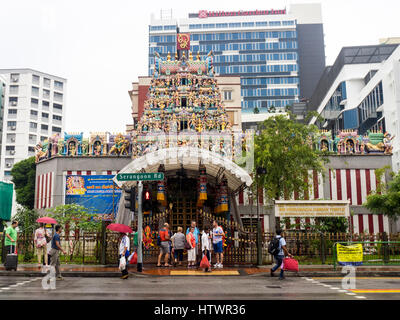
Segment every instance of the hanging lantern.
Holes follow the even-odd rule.
[[[224,178],[221,185],[220,190],[220,211],[218,212],[225,212],[229,211],[228,204],[228,191],[227,180]]]

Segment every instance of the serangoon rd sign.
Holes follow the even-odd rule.
[[[240,11],[214,11],[200,10],[198,16],[200,18],[216,17],[231,16],[242,16],[263,15],[281,15],[286,14],[286,9],[280,10],[276,10],[270,9],[272,10],[266,10]]]

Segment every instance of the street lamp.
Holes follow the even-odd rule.
[[[257,263],[258,265],[262,265],[262,248],[261,229],[261,225],[259,207],[259,192],[258,179],[256,179],[257,197]],[[266,174],[266,168],[261,167],[257,167],[256,172],[257,176],[258,176]]]

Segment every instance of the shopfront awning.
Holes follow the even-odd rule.
[[[223,171],[228,183],[228,187],[231,191],[235,191],[244,185],[248,187],[252,184],[253,180],[246,170],[240,167],[227,157],[223,157],[222,155],[203,149],[191,147],[177,147],[175,148],[163,149],[151,152],[134,160],[122,169],[119,173],[157,172],[160,164],[163,164],[166,172],[180,169],[182,167],[187,170],[198,171],[200,163],[204,165],[209,176],[217,177],[222,167]],[[119,181],[114,176],[114,181],[120,188],[125,187],[129,187],[137,183],[133,181]]]

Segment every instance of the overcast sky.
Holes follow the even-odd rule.
[[[327,65],[332,64],[343,46],[376,44],[380,38],[400,36],[400,24],[399,20],[400,0],[324,0],[318,1],[250,0],[243,2],[228,0],[174,1],[156,0],[144,1],[122,0],[0,0],[0,68],[30,68],[63,77],[68,79],[66,102],[66,131],[83,131],[88,135],[90,131],[99,131],[120,132],[125,130],[125,124],[131,123],[130,99],[127,92],[131,89],[131,84],[139,76],[147,75],[148,29],[151,12],[158,16],[161,8],[172,9],[174,18],[186,17],[189,12],[196,12],[202,9],[212,11],[222,10],[281,9],[293,3],[321,2],[324,27]]]

